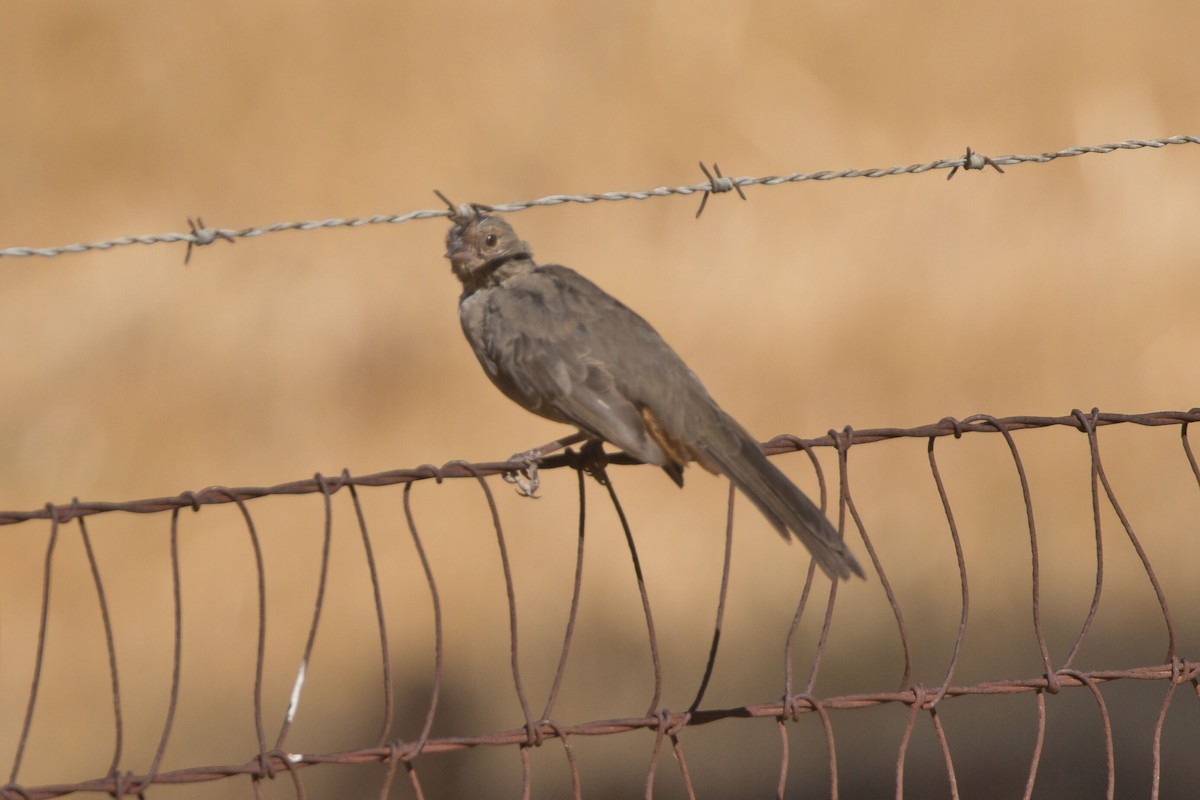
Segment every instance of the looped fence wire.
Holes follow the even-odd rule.
[[[2,526],[49,521],[32,674],[12,765],[0,798],[38,800],[79,792],[140,796],[156,787],[248,777],[259,794],[261,782],[288,773],[296,797],[305,797],[304,773],[325,764],[380,764],[380,797],[389,797],[402,764],[414,797],[425,798],[419,766],[441,754],[483,747],[513,747],[519,752],[523,797],[530,797],[536,776],[529,752],[554,739],[561,742],[574,798],[586,791],[573,739],[643,731],[652,733],[642,792],[652,797],[667,741],[677,764],[682,794],[696,798],[698,774],[689,768],[684,748],[692,728],[720,723],[727,736],[736,737],[748,720],[773,720],[781,743],[776,796],[788,794],[794,725],[814,714],[824,743],[829,790],[836,798],[840,783],[836,718],[850,712],[890,705],[908,707],[906,722],[895,748],[895,795],[903,796],[912,738],[922,717],[926,716],[944,766],[948,796],[959,797],[959,777],[943,712],[961,697],[1032,694],[1037,714],[1023,797],[1032,798],[1046,750],[1047,698],[1083,687],[1094,701],[1104,744],[1104,778],[1107,797],[1114,796],[1117,778],[1115,725],[1103,687],[1113,682],[1162,682],[1166,686],[1150,739],[1152,795],[1157,798],[1163,769],[1162,744],[1166,716],[1181,685],[1188,684],[1200,700],[1200,665],[1180,653],[1180,636],[1164,589],[1106,471],[1100,450],[1100,430],[1110,426],[1178,427],[1185,465],[1200,489],[1200,471],[1189,437],[1189,425],[1200,420],[1200,409],[1139,414],[1100,413],[1097,409],[1056,417],[978,415],[911,428],[843,429],[812,440],[782,435],[762,445],[767,453],[806,452],[819,482],[821,507],[827,509],[830,494],[815,448],[834,447],[838,462],[837,523],[854,547],[864,549],[894,617],[903,662],[899,685],[831,696],[816,694],[817,680],[832,630],[839,583],[830,583],[818,638],[802,685],[794,679],[795,635],[819,587],[811,564],[783,648],[783,684],[780,697],[729,707],[705,707],[703,702],[713,674],[724,622],[734,540],[734,491],[728,493],[722,577],[708,658],[697,692],[685,712],[673,712],[662,706],[664,674],[648,585],[627,516],[606,465],[636,463],[621,453],[583,459],[570,451],[546,458],[541,470],[574,469],[578,477],[578,538],[569,612],[553,679],[541,712],[535,717],[519,660],[517,590],[499,509],[487,478],[522,468],[519,462],[468,463],[460,461],[354,477],[348,472],[266,487],[214,487],[169,497],[121,502],[78,501],[25,512],[0,512]],[[180,510],[234,504],[253,556],[257,609],[253,704],[256,750],[240,763],[162,770],[162,758],[175,729],[183,655],[183,613],[179,548]],[[504,578],[512,687],[522,715],[520,726],[481,734],[432,735],[445,683],[444,622],[439,588],[409,500],[414,483],[465,479],[475,484],[485,500]],[[999,434],[1020,486],[1029,543],[1032,623],[1043,674],[956,684],[955,677],[971,614],[967,564],[951,500],[937,457],[939,440],[952,436],[949,446],[970,434]],[[850,479],[849,454],[868,444],[897,439],[925,440],[930,472],[955,555],[960,604],[957,632],[944,677],[936,687],[913,681],[913,645],[891,580],[855,501]],[[99,609],[107,656],[114,724],[112,751],[105,774],[73,783],[26,785],[19,780],[41,694],[55,557],[64,527],[73,523],[79,531]],[[650,703],[644,715],[570,722],[553,716],[574,638],[583,572],[587,524],[586,473],[599,481],[619,520],[637,580],[653,672]],[[141,772],[124,771],[126,723],[115,630],[105,591],[107,570],[95,553],[85,520],[115,511],[167,515],[169,523],[173,632],[170,696],[150,766]],[[372,746],[326,753],[292,752],[285,743],[299,710],[327,599],[331,543],[336,522],[331,497],[344,489],[350,496],[375,608],[384,721]],[[1052,657],[1042,616],[1040,546],[1028,475],[1014,432],[1067,427],[1086,435],[1095,544],[1095,589],[1085,617],[1061,663]],[[399,739],[388,624],[375,543],[358,493],[362,488],[402,485],[403,514],[431,602],[434,635],[431,683],[420,732],[411,741]],[[264,697],[264,665],[266,658],[268,565],[250,502],[258,497],[320,494],[324,519],[317,587],[295,678],[286,697]],[[1080,651],[1097,618],[1105,575],[1101,504],[1114,513],[1155,596],[1165,637],[1165,659],[1133,667],[1082,669]],[[285,709],[275,737],[266,735],[266,706]]]

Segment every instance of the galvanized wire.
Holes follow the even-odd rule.
[[[1014,154],[990,157],[967,148],[963,155],[920,163],[880,168],[825,170],[754,177],[726,177],[714,166],[712,173],[701,163],[706,180],[696,184],[661,186],[643,190],[551,195],[538,198],[489,205],[494,211],[506,213],[521,211],[532,207],[648,199],[703,194],[697,216],[702,212],[710,194],[735,191],[745,200],[744,188],[757,186],[770,187],[803,182],[819,182],[852,178],[882,178],[903,175],[915,175],[938,170],[950,170],[947,177],[953,177],[958,170],[983,170],[989,166],[1002,173],[1001,165],[1044,164],[1063,158],[1147,148],[1159,149],[1170,145],[1200,143],[1200,136],[1177,135],[1155,139],[1136,139],[1107,144],[1070,147],[1055,151],[1024,155]],[[130,235],[88,243],[83,242],[53,247],[14,246],[0,249],[0,257],[49,257],[106,250],[134,245],[187,244],[185,262],[190,260],[193,248],[224,241],[230,242],[286,231],[309,231],[338,228],[354,228],[452,216],[456,211],[442,208],[358,217],[286,222],[240,228],[214,228],[205,226],[201,219],[188,219],[190,231],[142,235]]]

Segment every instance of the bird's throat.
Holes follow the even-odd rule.
[[[534,267],[533,261],[523,254],[504,254],[485,262],[469,272],[460,275],[466,294],[491,285],[499,285],[512,276],[528,271]]]

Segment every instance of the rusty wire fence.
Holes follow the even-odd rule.
[[[810,565],[803,585],[778,593],[776,602],[793,609],[791,626],[769,651],[737,654],[737,661],[783,663],[779,693],[724,707],[705,703],[720,651],[734,542],[734,498],[729,494],[719,600],[702,680],[686,708],[670,711],[663,704],[666,671],[659,646],[673,631],[655,626],[655,591],[639,560],[636,530],[604,465],[582,464],[571,450],[546,458],[542,470],[575,470],[578,493],[578,539],[567,622],[547,695],[534,697],[523,677],[517,597],[526,589],[516,580],[493,480],[517,464],[459,462],[355,476],[346,472],[262,488],[213,487],[172,497],[123,502],[72,502],[32,511],[0,513],[0,533],[8,537],[49,533],[44,550],[42,588],[32,642],[0,634],[0,657],[33,648],[26,692],[2,707],[20,710],[2,723],[19,734],[0,798],[38,800],[77,792],[175,797],[167,787],[215,782],[221,794],[280,792],[305,797],[310,776],[364,764],[372,770],[353,795],[445,797],[437,780],[424,779],[448,754],[504,751],[520,766],[520,786],[492,785],[494,796],[609,796],[610,789],[588,782],[587,755],[579,743],[599,738],[635,740],[636,764],[624,763],[646,796],[735,796],[706,786],[694,752],[701,725],[729,743],[766,724],[775,730],[771,784],[777,797],[795,796],[798,787],[825,784],[824,795],[857,794],[867,770],[887,770],[887,794],[915,796],[905,768],[937,766],[946,795],[957,798],[964,769],[956,741],[970,725],[946,725],[947,710],[983,696],[1021,696],[1031,714],[1002,734],[1021,752],[1020,780],[1025,798],[1043,795],[1047,777],[1080,768],[1046,743],[1056,724],[1084,730],[1104,744],[1089,770],[1107,798],[1128,793],[1120,780],[1123,747],[1148,781],[1135,796],[1191,796],[1197,777],[1194,728],[1177,743],[1193,756],[1163,760],[1169,711],[1184,697],[1200,700],[1200,666],[1182,651],[1197,625],[1191,603],[1173,609],[1146,547],[1101,459],[1101,428],[1177,428],[1177,460],[1155,468],[1184,474],[1200,490],[1200,471],[1189,437],[1189,424],[1200,420],[1200,408],[1184,412],[1125,414],[1075,411],[1064,417],[949,418],[916,428],[844,429],[813,440],[783,435],[763,445],[770,454],[803,451],[809,458],[825,503],[868,569],[868,586],[890,609],[889,637],[898,642],[900,680],[829,695],[816,688],[831,638],[852,621],[833,621],[841,584],[828,584]],[[221,503],[235,507],[253,559],[257,616],[252,703],[255,747],[236,763],[200,764],[164,768],[169,744],[181,735],[176,714],[183,670],[202,671],[204,654],[188,649],[185,620],[206,593],[183,591],[179,541],[192,513]],[[464,483],[476,488],[486,505],[503,575],[509,656],[507,691],[521,715],[505,728],[476,733],[441,723],[448,697],[443,568],[430,557],[409,496],[419,482]],[[890,569],[851,489],[850,451],[889,440],[906,440],[927,450],[928,474],[899,477],[907,486],[933,483],[943,522],[908,545],[914,550],[953,549],[956,574],[929,575],[929,582],[956,583],[958,625],[939,684],[923,686],[913,675],[921,646],[910,633],[913,611],[898,599]],[[650,679],[646,712],[619,718],[574,719],[561,716],[560,690],[571,663],[584,574],[592,477],[619,520],[640,598]],[[374,740],[324,752],[295,752],[288,743],[325,629],[348,622],[330,619],[328,581],[332,532],[341,525],[332,496],[346,492],[365,565],[360,580],[370,586],[375,618],[350,620],[376,637],[375,698],[383,718]],[[56,596],[85,589],[99,606],[113,723],[109,743],[92,742],[93,749],[112,748],[104,773],[70,783],[24,783],[21,770],[45,696],[46,644]],[[88,520],[117,512],[152,516],[170,543],[170,589],[173,636],[169,701],[155,726],[153,753],[131,754],[127,708],[140,689],[123,679],[122,640],[108,598],[114,583],[132,579],[121,563],[106,563]],[[975,630],[968,576],[987,585],[991,565],[967,559],[938,455],[981,433],[999,437],[1022,507],[1027,581],[1003,598],[1020,624],[1007,631]],[[1074,622],[1065,653],[1048,636],[1043,553],[1054,535],[1037,522],[1054,494],[1035,500],[1018,439],[1055,428],[1079,431],[1086,439],[1093,547],[1072,557],[1095,583],[1085,615]],[[290,692],[274,693],[263,678],[269,654],[267,599],[272,571],[256,509],[258,498],[317,495],[324,505],[324,531],[314,602],[292,607],[307,629],[301,651],[282,656],[291,666]],[[382,520],[372,518],[360,496],[371,492],[398,492],[397,535],[406,529],[420,568],[434,636],[420,647],[432,651],[432,670],[418,704],[398,702],[395,620],[418,612],[389,607],[379,558]],[[1161,655],[1130,665],[1100,663],[1087,647],[1097,622],[1108,568],[1121,553],[1132,554],[1159,611],[1135,624],[1161,644]],[[1034,648],[1040,669],[1028,674],[959,682],[960,653],[969,634],[1007,650]],[[875,764],[862,764],[863,727],[854,719],[880,707],[906,708],[898,737],[883,736]],[[1152,723],[1127,734],[1111,710],[1113,685],[1159,686],[1153,702],[1139,701]],[[86,556],[90,586],[64,586],[55,563],[65,538],[77,535]],[[1195,497],[1160,497],[1154,503],[1181,508],[1185,538],[1196,536]],[[538,784],[546,762],[531,755],[547,745],[561,750],[560,781]],[[721,768],[737,783],[741,767],[728,746],[704,749],[703,762],[730,758]],[[1056,707],[1082,695],[1093,708],[1074,720],[1055,715]],[[796,749],[819,743],[821,765],[797,768]],[[815,451],[834,448],[838,475],[827,479]],[[814,720],[818,734],[806,745],[797,744],[797,722]],[[811,649],[795,643],[802,621],[819,631]],[[910,744],[923,736],[936,744],[917,757]],[[217,694],[210,703],[236,705],[239,700]],[[632,464],[623,454],[611,454],[607,464]],[[643,467],[629,475],[648,478],[657,471]],[[663,789],[668,760],[675,775]],[[1115,515],[1119,530],[1102,523]]]

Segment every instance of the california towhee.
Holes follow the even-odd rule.
[[[750,499],[786,540],[794,533],[832,579],[864,572],[818,507],[765,457],[755,439],[715,402],[692,371],[644,319],[575,271],[563,266],[535,264],[529,244],[519,239],[511,226],[484,206],[473,206],[471,215],[452,208],[452,227],[447,237],[447,257],[464,288],[458,304],[463,331],[489,378],[505,395],[536,414],[577,427],[587,437],[607,441],[642,461],[659,466],[681,487],[685,463],[692,459],[710,472],[724,474]]]

